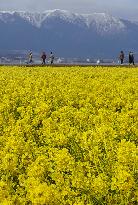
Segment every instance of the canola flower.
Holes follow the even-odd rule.
[[[138,203],[138,150],[137,146],[138,140],[138,68],[98,68],[91,67],[83,68],[79,67],[65,68],[52,68],[38,67],[34,68],[16,67],[1,67],[0,70],[0,205],[63,205],[115,205],[119,204],[124,205],[134,205]]]

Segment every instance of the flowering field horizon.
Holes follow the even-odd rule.
[[[138,68],[84,67],[46,67],[5,67],[0,67],[0,180],[0,204],[5,205],[108,205],[134,205],[138,203],[138,150],[137,146],[138,140]]]

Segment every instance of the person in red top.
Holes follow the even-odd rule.
[[[41,56],[43,66],[46,62],[46,53],[44,51]]]

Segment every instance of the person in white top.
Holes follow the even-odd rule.
[[[54,55],[51,51],[50,56],[50,63],[53,64],[54,60]]]
[[[30,51],[29,56],[29,63],[33,63],[33,56],[32,51]]]

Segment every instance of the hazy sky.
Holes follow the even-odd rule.
[[[18,10],[37,11],[42,11],[50,9],[63,9],[75,12],[82,13],[101,12],[105,12],[110,13],[118,17],[123,17],[121,18],[136,20],[138,21],[138,0],[0,0],[0,10]]]

